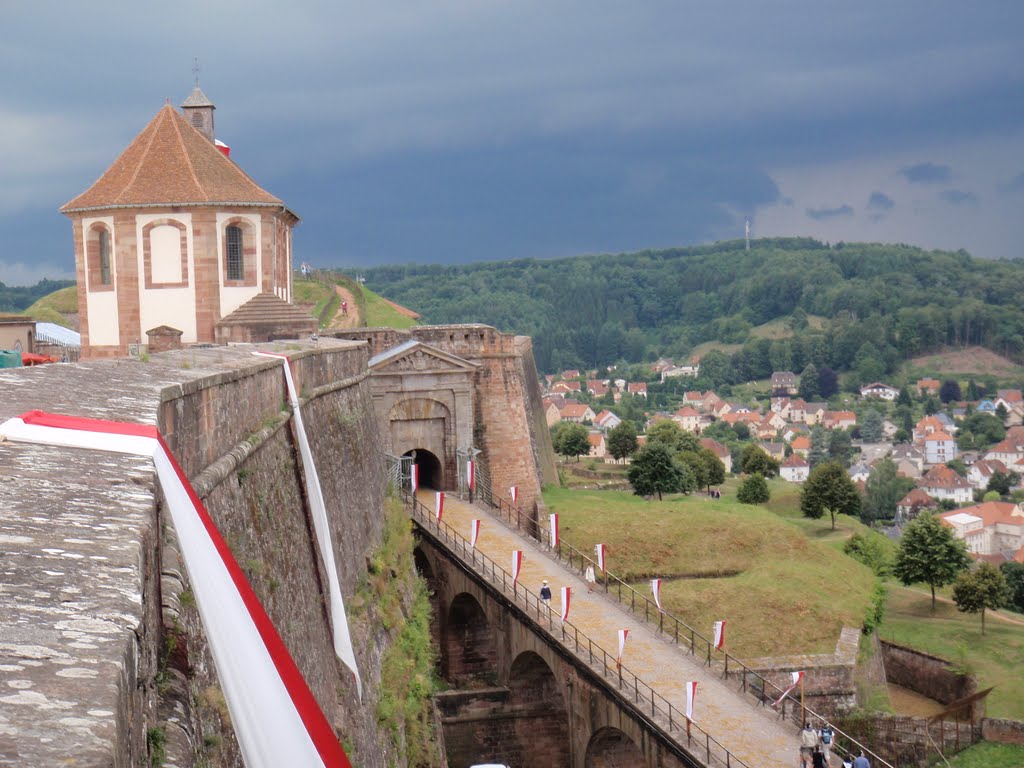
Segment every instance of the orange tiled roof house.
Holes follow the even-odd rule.
[[[315,320],[291,303],[292,229],[300,219],[279,199],[260,187],[214,143],[213,104],[197,86],[178,112],[167,103],[93,185],[59,209],[72,220],[83,357],[124,356],[135,345],[144,350],[149,341],[146,331],[164,328],[180,331],[180,344],[298,338],[315,331]]]

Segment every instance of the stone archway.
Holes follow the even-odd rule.
[[[469,593],[461,593],[453,599],[447,614],[447,620],[442,622],[441,675],[453,685],[458,685],[470,679],[485,679],[493,676],[497,661],[497,644],[495,635],[479,602]]]
[[[521,750],[521,764],[526,765],[570,765],[569,727],[567,707],[561,686],[546,661],[535,652],[525,651],[517,656],[510,669],[508,711],[514,715],[517,740]]]
[[[414,456],[414,461],[419,470],[418,477],[419,488],[445,489],[443,465],[437,455],[428,450],[421,448],[416,448],[405,453],[404,456]]]
[[[455,478],[456,446],[453,421],[450,410],[443,402],[427,397],[409,397],[394,403],[387,416],[387,420],[393,452],[398,455],[408,455],[415,450],[417,454],[417,463],[421,468],[420,484],[446,491]],[[422,473],[426,469],[432,477],[430,482],[425,481]],[[420,454],[427,454],[421,465]]]
[[[604,727],[595,732],[588,743],[585,759],[585,768],[643,768],[646,764],[644,755],[632,739],[619,729],[612,727]]]

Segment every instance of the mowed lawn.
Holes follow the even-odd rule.
[[[892,584],[885,619],[878,633],[882,639],[924,651],[946,659],[978,675],[979,690],[995,685],[987,701],[988,716],[1024,720],[1024,624],[1004,622],[999,615],[1004,615],[1023,623],[1021,615],[986,612],[986,634],[982,636],[980,615],[959,613],[954,604],[937,602],[935,614],[931,614],[931,598],[926,586],[911,589]]]
[[[874,580],[871,571],[830,546],[831,532],[817,536],[817,530],[831,528],[827,521],[808,521],[813,527],[796,526],[764,507],[737,503],[728,488],[722,499],[714,500],[702,495],[674,496],[660,502],[644,500],[627,491],[594,491],[548,488],[543,496],[551,512],[559,512],[562,540],[590,553],[596,543],[606,543],[608,569],[649,595],[648,578],[663,577],[662,598],[664,608],[709,637],[714,620],[727,619],[727,648],[741,659],[783,654],[833,652],[842,626],[861,626]]]

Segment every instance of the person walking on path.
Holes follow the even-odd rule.
[[[818,744],[818,735],[813,729],[809,723],[805,723],[802,731],[800,735],[800,754],[801,768],[811,768],[811,764],[813,753]]]
[[[862,750],[859,755],[855,758],[852,764],[853,768],[871,768],[870,763]]]
[[[550,615],[550,606],[552,595],[550,588],[548,585],[548,580],[545,579],[540,590],[540,597],[544,605],[547,614]]]
[[[831,748],[834,737],[834,732],[831,726],[826,723],[822,728],[819,735],[821,747],[824,755],[826,765],[831,765]]]
[[[594,585],[596,582],[596,578],[594,569],[592,565],[588,565],[586,568],[584,577],[587,584],[588,593],[593,592]]]

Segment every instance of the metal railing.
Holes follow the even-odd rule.
[[[632,705],[645,718],[649,718],[663,731],[679,744],[683,744],[708,766],[724,766],[728,768],[751,768],[744,761],[732,753],[710,734],[685,716],[684,712],[662,696],[619,662],[616,658],[569,621],[563,622],[537,594],[513,581],[512,575],[488,556],[475,548],[446,522],[437,520],[436,515],[418,500],[403,491],[402,496],[411,509],[413,518],[422,530],[444,545],[449,552],[459,558],[479,576],[508,596],[543,630],[572,652],[580,662],[614,686],[620,696]]]
[[[716,650],[712,641],[672,614],[659,608],[653,600],[610,572],[603,571],[601,583],[606,594],[614,597],[634,615],[657,627],[659,632],[673,639],[676,644],[687,648],[688,653],[703,660],[703,664],[713,668],[720,664],[725,680],[739,678],[739,691],[751,695],[761,707],[779,700],[784,690],[724,650]],[[581,577],[589,566],[599,573],[596,560],[560,538],[557,547],[550,547],[550,528],[545,520],[536,520],[500,496],[492,505],[501,520],[525,534],[537,545]],[[855,754],[862,749],[879,768],[895,767],[833,724],[824,716],[788,697],[780,704],[780,717],[801,726],[807,721],[819,728],[827,724],[833,729],[837,738],[834,749],[838,754]]]

